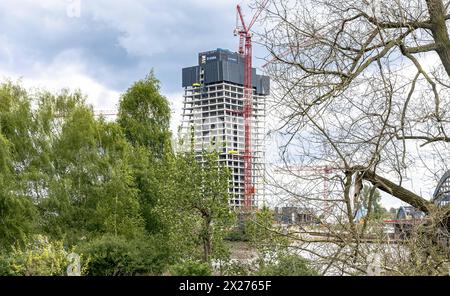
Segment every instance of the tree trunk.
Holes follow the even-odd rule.
[[[378,175],[372,171],[364,171],[363,178],[367,181],[371,182],[374,186],[378,186],[379,189],[392,195],[395,197],[428,214],[434,206],[432,202],[426,200],[420,196],[400,186],[385,178]]]
[[[450,40],[446,24],[446,12],[442,0],[426,0],[426,2],[430,16],[431,25],[432,25],[431,32],[432,30],[433,37],[437,46],[436,52],[437,52],[448,75],[450,76]]]
[[[212,247],[211,236],[211,219],[208,215],[203,217],[204,221],[203,236],[202,238],[203,242],[203,259],[205,263],[209,263],[211,252]]]

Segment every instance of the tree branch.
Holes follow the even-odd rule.
[[[429,213],[434,205],[432,202],[428,201],[422,197],[406,189],[383,177],[378,175],[374,172],[365,168],[361,167],[355,167],[354,170],[357,171],[364,171],[363,179],[371,183],[379,189],[397,198],[426,213]]]

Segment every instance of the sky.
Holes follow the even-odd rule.
[[[254,14],[249,7],[250,1],[214,0],[209,1],[199,0],[132,0],[127,2],[116,0],[2,0],[0,4],[0,80],[7,78],[15,80],[20,79],[26,87],[58,90],[62,88],[79,89],[88,96],[88,101],[95,109],[104,110],[115,109],[120,96],[133,82],[143,78],[152,69],[161,83],[161,91],[169,99],[173,111],[172,129],[176,131],[180,118],[182,94],[181,79],[181,68],[196,65],[198,52],[221,48],[236,50],[239,40],[232,34],[236,23],[236,4],[241,4],[248,19]],[[255,52],[255,66],[261,65],[265,52],[256,45]]]
[[[236,24],[236,4],[241,4],[248,22],[254,12],[249,7],[251,1],[215,0],[133,0],[129,1],[109,0],[2,0],[0,4],[0,81],[4,79],[20,80],[26,88],[57,91],[63,88],[79,89],[87,96],[87,100],[96,110],[115,110],[120,96],[134,82],[145,77],[152,69],[161,83],[161,92],[169,99],[172,109],[171,129],[175,132],[180,123],[182,99],[181,68],[196,65],[198,52],[221,48],[237,50],[238,40],[232,33]],[[267,55],[263,48],[254,44],[254,66],[259,69]],[[386,207],[401,205],[398,200],[391,198],[386,200]]]

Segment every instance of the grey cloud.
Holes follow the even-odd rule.
[[[233,1],[202,1],[198,0],[180,1],[129,1],[81,0],[81,18],[69,18],[65,12],[67,1],[43,1],[39,4],[27,0],[23,1],[7,1],[0,4],[0,41],[7,42],[0,45],[0,54],[8,51],[12,56],[4,54],[0,58],[0,66],[22,76],[39,75],[29,71],[39,71],[35,64],[44,66],[53,62],[61,53],[72,50],[79,53],[79,61],[88,76],[113,90],[122,91],[134,81],[145,76],[153,67],[166,92],[175,92],[180,90],[181,68],[195,64],[197,52],[220,47],[235,49],[237,41],[232,34],[235,18]]]

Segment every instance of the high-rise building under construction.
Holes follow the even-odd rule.
[[[203,150],[216,149],[219,153],[219,162],[230,168],[232,175],[230,182],[230,206],[240,209],[244,204],[244,155],[245,135],[243,110],[244,102],[244,57],[237,53],[222,49],[199,53],[198,66],[189,67],[182,70],[182,85],[184,89],[183,117],[181,134],[185,136],[185,143],[193,142],[195,151],[200,154]],[[256,74],[256,69],[252,67],[253,104],[251,126],[251,150],[252,165],[251,180],[254,191],[251,203],[253,207],[258,207],[258,200],[264,199],[265,149],[264,139],[265,129],[266,99],[270,91],[270,77]]]

